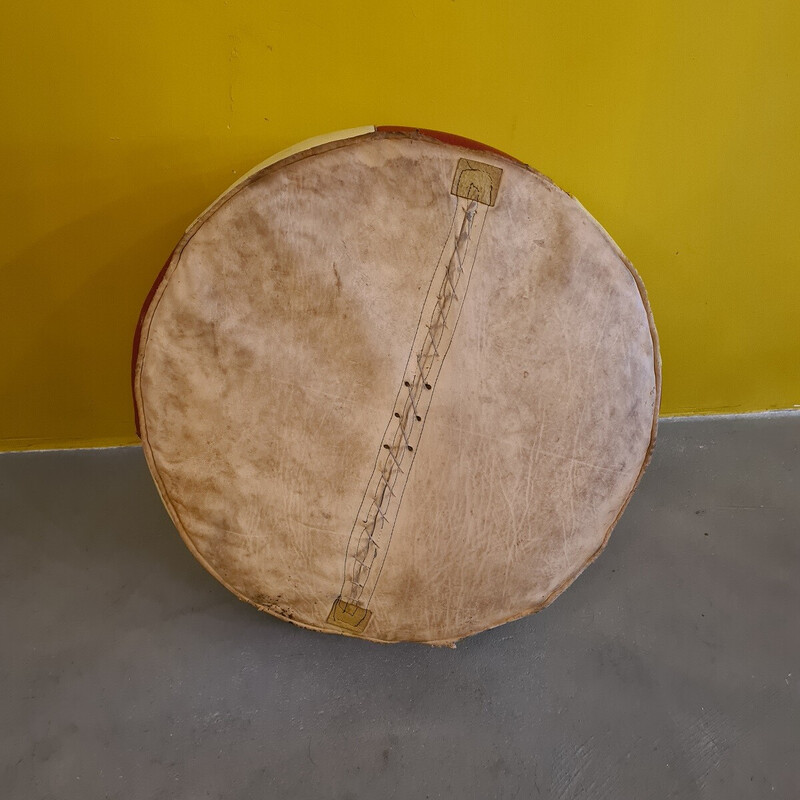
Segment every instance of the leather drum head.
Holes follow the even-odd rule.
[[[194,556],[233,593],[265,611],[308,628],[387,642],[406,640],[445,644],[543,608],[599,554],[637,484],[654,443],[661,373],[655,331],[641,280],[612,240],[575,199],[531,168],[490,148],[445,134],[400,128],[365,128],[309,143],[254,170],[214,203],[186,232],[158,280],[143,311],[134,359],[134,386],[140,435],[152,474],[171,517]]]

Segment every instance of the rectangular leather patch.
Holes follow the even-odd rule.
[[[327,622],[344,630],[354,632],[361,633],[364,629],[371,618],[372,612],[353,603],[347,603],[341,599],[337,599],[334,603],[328,616]]]
[[[490,207],[495,205],[503,170],[498,167],[493,166],[477,161],[461,158],[458,162],[451,189],[451,194],[467,199],[474,200]]]

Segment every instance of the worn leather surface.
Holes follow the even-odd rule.
[[[383,641],[409,640],[446,643],[536,610],[557,596],[600,551],[639,479],[654,441],[660,382],[656,335],[641,284],[621,252],[579,203],[537,173],[511,160],[418,136],[377,132],[319,147],[265,168],[224,196],[191,227],[178,247],[145,315],[134,378],[143,447],[165,505],[193,553],[225,586],[261,608],[305,626]],[[342,589],[352,532],[403,382],[434,277],[467,202],[451,194],[456,166],[462,157],[503,170],[494,206],[480,208],[480,235],[470,240],[471,272],[461,291],[451,342],[439,370],[401,497],[394,502],[391,535],[381,543],[379,580],[373,572],[368,623],[360,633],[329,624],[328,615]]]

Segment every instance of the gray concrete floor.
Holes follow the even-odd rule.
[[[800,416],[670,421],[663,424],[652,465],[603,556],[551,607],[536,615],[466,640],[455,651],[415,645],[384,646],[304,631],[258,612],[235,599],[194,562],[162,508],[138,448],[0,455],[0,643],[0,798],[243,798],[717,798],[800,798]]]

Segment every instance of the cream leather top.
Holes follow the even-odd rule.
[[[654,326],[641,281],[624,255],[578,202],[538,173],[509,158],[412,131],[361,129],[260,166],[228,191],[191,226],[177,247],[143,314],[134,373],[138,421],[147,460],[167,509],[191,551],[211,573],[245,601],[304,627],[387,642],[409,640],[443,644],[538,610],[554,599],[600,552],[639,480],[655,440],[661,371]]]

